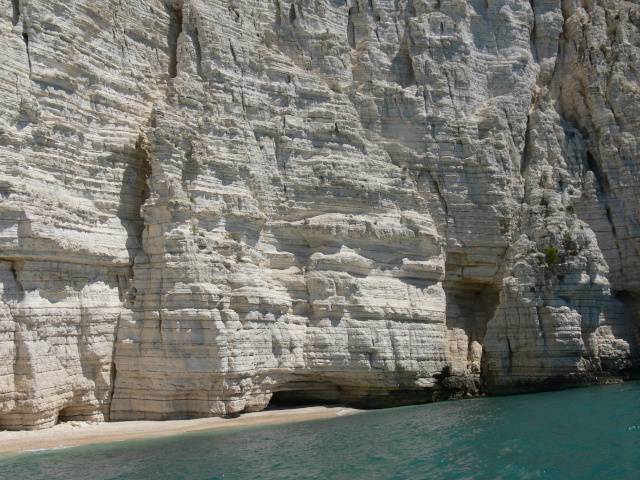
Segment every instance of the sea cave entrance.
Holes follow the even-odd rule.
[[[335,384],[328,382],[305,380],[295,380],[283,384],[274,389],[268,408],[277,408],[297,406],[336,404],[343,403],[341,387]]]

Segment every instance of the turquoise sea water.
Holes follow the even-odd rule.
[[[0,479],[382,479],[595,479],[640,480],[640,381],[622,384],[498,398],[485,398],[373,411],[342,417],[289,424],[187,434],[150,440],[131,441],[0,457]]]

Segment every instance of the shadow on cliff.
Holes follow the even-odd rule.
[[[476,340],[480,345],[484,345],[484,339],[487,329],[487,323],[492,319],[499,304],[500,286],[489,283],[457,281],[459,282],[448,282],[444,285],[446,298],[446,324],[448,329],[462,329],[467,336],[469,344]]]
[[[133,260],[142,247],[142,235],[144,228],[144,223],[141,212],[142,205],[149,197],[148,179],[151,174],[151,167],[148,154],[142,135],[136,143],[135,148],[125,152],[126,165],[122,177],[117,215],[127,233],[126,247],[129,255],[130,264],[133,265]]]

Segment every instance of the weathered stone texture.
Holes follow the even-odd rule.
[[[612,0],[380,1],[123,0],[119,2],[0,0],[0,35],[4,60],[0,65],[0,422],[1,428],[38,428],[62,419],[158,419],[229,414],[262,409],[271,401],[344,401],[367,406],[402,404],[486,392],[510,392],[584,384],[627,375],[638,367],[640,271],[638,144],[640,129],[640,5]]]

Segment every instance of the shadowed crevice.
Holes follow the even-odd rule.
[[[32,69],[32,65],[29,47],[29,37],[27,33],[23,32],[22,34],[23,40],[25,44],[29,68],[29,75],[31,75]]]
[[[280,27],[282,23],[282,12],[279,0],[275,0],[275,10],[276,8],[275,23],[276,27]]]
[[[135,148],[131,153],[122,178],[119,206],[117,214],[128,234],[126,244],[131,264],[141,248],[144,223],[141,212],[142,205],[149,197],[149,192],[147,181],[152,172],[146,140],[142,134],[137,140]]]
[[[193,44],[195,49],[196,59],[196,67],[198,75],[201,77],[203,76],[202,61],[202,51],[198,29],[194,27],[192,38]]]
[[[521,176],[523,176],[527,168],[530,164],[533,156],[531,146],[532,142],[531,135],[531,114],[529,114],[527,118],[527,124],[525,132],[525,136],[523,152],[522,156],[520,172]]]
[[[351,48],[355,50],[356,46],[355,29],[354,20],[358,10],[356,6],[353,7],[348,10],[348,21],[347,30],[348,42]]]
[[[12,22],[13,26],[17,26],[20,16],[20,9],[19,0],[12,0]]]
[[[290,8],[289,15],[289,23],[292,24],[294,23],[297,18],[297,16],[294,3],[292,3]]]
[[[168,33],[167,37],[169,50],[169,74],[170,78],[175,78],[177,75],[177,63],[178,59],[177,50],[179,37],[183,29],[183,17],[182,2],[181,2],[173,6],[168,6],[170,20]]]

